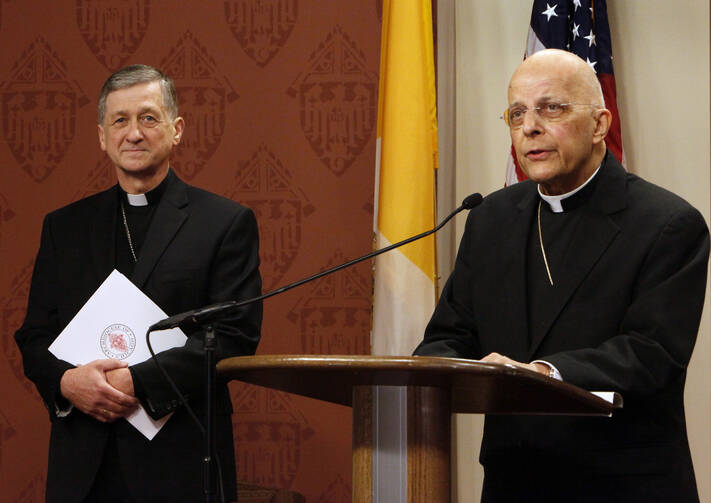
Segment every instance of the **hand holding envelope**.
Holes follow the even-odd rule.
[[[124,391],[116,381],[116,373],[123,371],[128,374],[128,379],[131,379],[127,364],[119,360],[107,359],[100,359],[79,366],[64,373],[60,385],[62,394],[78,409],[101,422],[112,422],[119,418],[131,415],[139,405],[139,401],[133,396],[133,392],[128,393]]]
[[[96,372],[104,372],[105,388],[97,381],[92,381],[100,395],[85,389],[82,397],[75,397],[79,409],[104,422],[115,420],[126,412],[125,404],[134,404],[130,395],[116,390],[109,382],[122,376],[111,373],[123,370],[122,366],[137,364],[151,357],[144,336],[149,326],[167,316],[157,305],[123,275],[115,269],[94,293],[50,346],[49,350],[57,357],[79,367],[67,371],[64,376],[69,378],[80,377],[91,380],[101,378]],[[140,404],[125,419],[151,440],[171,415],[153,421]],[[185,344],[186,338],[183,332],[178,328],[163,332],[151,342],[156,353]],[[118,360],[122,365],[110,362]]]

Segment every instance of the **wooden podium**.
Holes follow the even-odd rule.
[[[450,501],[450,419],[452,413],[609,415],[621,405],[621,397],[615,393],[612,403],[582,389],[512,365],[491,364],[461,359],[429,357],[389,357],[350,355],[263,355],[231,358],[219,361],[217,371],[228,378],[343,405],[353,407],[353,502],[373,503],[374,486],[398,483],[388,479],[382,483],[378,481],[378,470],[373,468],[380,460],[376,408],[397,400],[392,398],[400,393],[406,432],[406,481],[393,492],[406,495],[399,499],[411,503],[444,503]],[[399,498],[388,497],[392,503]]]

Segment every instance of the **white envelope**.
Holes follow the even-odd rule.
[[[167,316],[157,305],[120,272],[114,269],[111,273],[49,347],[50,351],[58,358],[75,365],[85,364],[97,359],[113,358],[124,361],[131,365],[142,362],[151,357],[144,336],[149,326]],[[167,415],[158,420],[153,420],[146,412],[140,404],[138,409],[126,419],[151,441],[172,414]],[[179,328],[157,332],[151,335],[151,343],[155,353],[185,344],[186,336]]]

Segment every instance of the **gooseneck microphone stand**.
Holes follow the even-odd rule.
[[[225,497],[221,463],[215,447],[215,394],[216,364],[215,359],[216,339],[213,325],[209,323],[204,326],[204,339],[203,343],[204,355],[205,397],[205,426],[199,419],[185,397],[159,361],[150,343],[150,334],[152,330],[150,326],[146,334],[146,341],[152,359],[171,387],[204,437],[203,466],[203,489],[206,503],[215,503],[215,494],[213,488],[213,462],[216,467],[219,501],[225,503]]]
[[[237,312],[240,308],[282,293],[296,287],[353,265],[427,236],[436,232],[461,211],[471,209],[479,205],[483,199],[480,194],[476,193],[465,198],[460,206],[447,216],[434,228],[401,241],[287,285],[257,297],[240,301],[228,301],[181,313],[161,320],[149,327],[146,336],[146,342],[153,360],[205,437],[205,448],[203,461],[204,490],[207,503],[214,502],[214,493],[212,487],[212,463],[214,458],[217,471],[220,501],[224,503],[225,498],[220,463],[214,446],[215,388],[216,368],[215,355],[216,341],[213,323]],[[159,362],[150,343],[150,332],[170,329],[176,327],[193,331],[200,329],[196,333],[204,333],[206,399],[205,426],[201,423],[183,395]]]
[[[206,501],[210,503],[213,497],[212,468],[213,455],[214,455],[218,471],[219,489],[221,503],[224,503],[225,497],[221,469],[221,464],[216,452],[215,435],[215,389],[216,367],[215,355],[216,341],[213,324],[206,325],[204,342],[205,360],[205,387],[206,395],[205,428],[203,470],[203,484]]]

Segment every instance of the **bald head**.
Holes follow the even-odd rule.
[[[575,97],[576,101],[580,101],[591,104],[595,104],[601,108],[605,106],[603,94],[599,81],[593,69],[586,62],[576,55],[570,52],[558,49],[547,49],[535,53],[524,60],[514,72],[511,79],[509,89],[516,83],[517,79],[524,78],[530,75],[534,75],[539,78],[547,76],[551,78],[563,80],[566,86]]]

